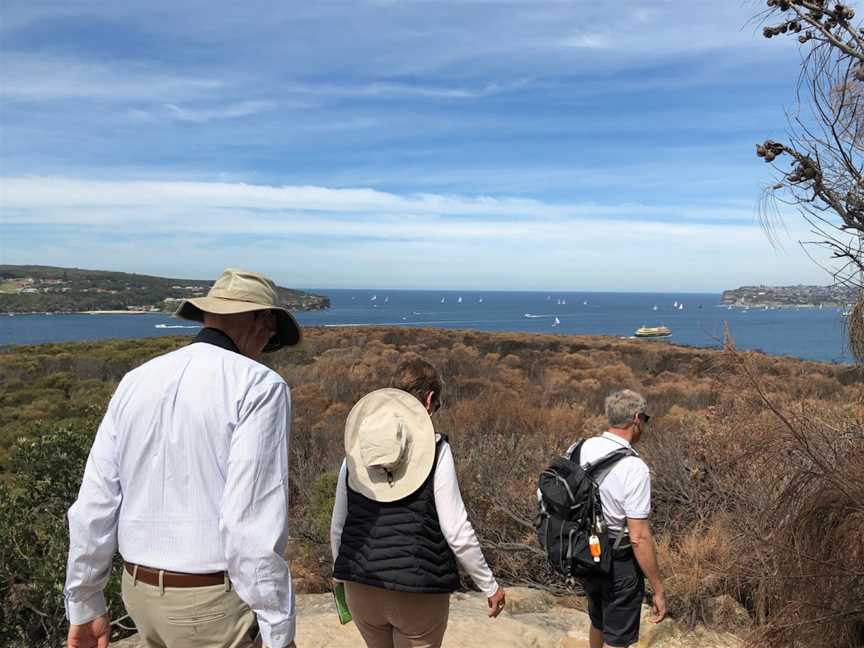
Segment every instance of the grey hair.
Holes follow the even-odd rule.
[[[645,398],[638,393],[628,389],[618,391],[614,392],[607,397],[605,401],[605,411],[610,427],[621,428],[626,427],[637,413],[644,413],[646,409],[647,405]]]

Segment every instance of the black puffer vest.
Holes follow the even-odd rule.
[[[430,474],[419,489],[405,498],[392,502],[377,502],[347,487],[348,497],[348,512],[334,569],[334,577],[339,580],[351,581],[392,590],[419,593],[451,593],[459,587],[459,577],[455,557],[441,532],[434,496],[434,476],[442,443],[447,441],[443,436],[436,446],[435,458]]]

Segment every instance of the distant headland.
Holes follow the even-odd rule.
[[[0,313],[74,313],[78,312],[113,313],[158,313],[173,312],[184,298],[205,296],[213,281],[167,278],[128,273],[35,265],[0,265]],[[319,310],[330,308],[329,297],[277,286],[278,300],[289,309],[298,311]]]
[[[858,295],[857,288],[849,286],[817,286],[798,285],[777,287],[761,286],[744,286],[731,290],[724,291],[722,295],[723,303],[734,307],[768,307],[779,308],[802,307],[832,307],[843,308],[857,301]]]

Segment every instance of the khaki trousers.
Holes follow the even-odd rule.
[[[257,627],[255,615],[230,586],[223,585],[189,588],[160,587],[134,581],[132,576],[124,569],[122,579],[122,597],[127,611],[136,624],[142,645],[148,648],[251,648],[257,645],[250,635]]]
[[[449,617],[449,594],[430,594],[399,592],[352,582],[345,582],[346,601],[355,623],[368,648],[439,648],[442,643]]]

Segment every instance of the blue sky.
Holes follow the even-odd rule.
[[[785,134],[785,110],[793,104],[799,52],[790,41],[762,39],[751,20],[760,3],[675,0],[604,2],[522,0],[445,2],[388,0],[315,3],[213,0],[118,2],[12,0],[4,3],[0,23],[0,209],[2,262],[53,264],[200,278],[213,277],[228,265],[267,272],[284,285],[306,287],[712,291],[750,283],[830,283],[830,276],[806,257],[797,242],[811,237],[799,219],[789,213],[779,249],[771,245],[756,217],[761,187],[772,182],[771,169],[754,155],[755,143]]]

